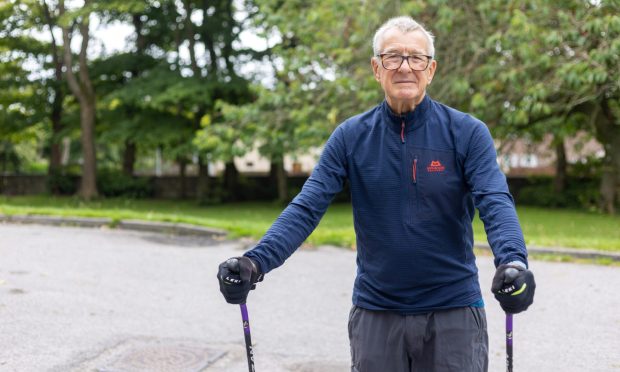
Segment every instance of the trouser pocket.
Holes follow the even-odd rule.
[[[484,308],[479,307],[475,307],[469,306],[471,307],[468,307],[471,313],[475,323],[478,329],[482,330],[486,330],[486,316]]]

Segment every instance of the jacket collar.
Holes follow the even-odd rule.
[[[423,100],[416,106],[414,110],[403,114],[397,114],[391,109],[385,99],[381,104],[381,110],[384,114],[390,127],[399,132],[402,130],[402,123],[405,122],[405,131],[417,129],[425,123],[425,119],[428,113],[431,109],[431,99],[428,94],[425,94]]]

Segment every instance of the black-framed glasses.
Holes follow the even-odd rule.
[[[382,53],[377,56],[380,57],[382,65],[386,70],[395,70],[399,69],[404,61],[407,60],[408,65],[412,70],[417,71],[423,71],[427,69],[433,57],[431,56],[419,54],[409,55],[403,55],[392,53]]]

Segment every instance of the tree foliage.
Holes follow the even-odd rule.
[[[21,148],[28,147],[41,150],[42,146],[37,145],[46,139],[45,126],[46,116],[50,109],[46,100],[46,80],[32,79],[32,72],[23,66],[33,59],[42,60],[48,47],[46,43],[39,40],[24,32],[24,28],[33,27],[33,20],[26,7],[18,3],[2,2],[0,6],[0,157],[4,160],[3,169],[6,169],[6,161],[10,159],[17,169],[21,157],[31,158],[32,151],[22,152]]]
[[[494,125],[496,133],[503,137],[515,136],[539,139],[546,133],[552,133],[557,139],[572,136],[579,130],[590,132],[604,145],[606,152],[604,161],[606,165],[601,186],[601,207],[608,212],[614,212],[614,204],[620,200],[620,128],[620,117],[617,110],[620,100],[620,4],[615,1],[594,2],[574,0],[555,3],[543,1],[508,1],[495,8],[490,6],[484,10],[492,20],[484,46],[485,57],[474,71],[472,93],[470,107]]]
[[[492,0],[452,2],[447,0],[370,2],[361,0],[344,1],[218,0],[211,1],[185,0],[89,0],[85,6],[51,14],[55,24],[70,30],[89,14],[103,25],[124,24],[134,28],[123,51],[92,56],[75,73],[90,71],[96,105],[97,147],[110,166],[122,161],[125,174],[131,174],[136,157],[161,149],[169,160],[177,161],[182,169],[193,158],[198,160],[201,174],[205,176],[207,161],[220,160],[231,166],[233,159],[255,148],[283,173],[282,163],[284,155],[298,155],[322,144],[340,121],[380,103],[383,94],[370,69],[373,32],[389,17],[405,14],[414,17],[436,35],[437,76],[429,90],[431,96],[456,108],[473,113],[488,123],[497,138],[524,138],[536,142],[551,133],[558,143],[582,130],[605,145],[601,208],[612,213],[620,197],[620,67],[620,3],[616,0],[572,0],[556,2],[541,0]],[[32,36],[52,27],[42,5],[57,9],[58,1],[13,0],[0,3],[0,134],[5,142],[49,140],[71,132],[77,134],[78,100],[68,97],[61,99],[64,129],[50,131],[53,116],[53,97],[64,95],[53,86],[61,80],[52,78],[54,43]],[[255,35],[243,41],[243,33]],[[80,61],[77,53],[68,56]],[[55,47],[63,49],[59,39]],[[287,190],[280,190],[283,200]]]

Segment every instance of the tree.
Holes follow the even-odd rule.
[[[66,78],[70,89],[79,102],[80,108],[81,138],[83,159],[81,180],[79,195],[86,200],[92,199],[98,195],[96,181],[96,152],[95,143],[96,95],[89,74],[89,68],[87,58],[87,50],[90,39],[89,30],[89,22],[92,0],[85,0],[83,9],[79,12],[67,13],[65,7],[64,0],[59,0],[58,7],[59,14],[61,18],[64,52],[63,56],[66,69]],[[74,71],[74,58],[70,47],[73,34],[74,23],[77,25],[81,38],[81,43],[78,58],[78,77]]]
[[[495,125],[495,131],[504,135],[528,135],[538,138],[544,133],[554,133],[559,151],[563,138],[573,134],[579,129],[592,133],[605,147],[604,167],[601,184],[601,209],[612,214],[620,194],[620,118],[618,111],[620,96],[620,68],[618,54],[620,50],[620,5],[614,1],[591,2],[579,0],[551,3],[545,1],[484,3],[487,18],[490,22],[490,28],[496,30],[486,39],[484,51],[485,58],[474,71],[474,91],[471,102],[473,108]]]
[[[232,47],[240,28],[233,16],[234,9],[231,1],[223,0],[213,2],[168,0],[159,2],[148,2],[144,8],[134,13],[123,11],[106,13],[106,18],[131,22],[135,29],[135,52],[120,54],[96,61],[93,68],[94,75],[102,77],[95,80],[97,89],[102,92],[101,125],[104,137],[129,144],[138,140],[141,148],[162,148],[166,157],[178,162],[183,186],[186,166],[192,158],[198,157],[200,186],[198,192],[200,199],[208,198],[208,184],[207,153],[193,143],[194,133],[199,130],[201,121],[212,120],[217,121],[219,116],[215,103],[219,100],[227,102],[243,102],[249,94],[247,81],[236,74],[238,51]],[[223,158],[227,163],[232,164],[232,158]],[[130,157],[124,156],[126,165]],[[189,58],[183,58],[183,54],[189,54]],[[129,20],[128,14],[133,14]]]

